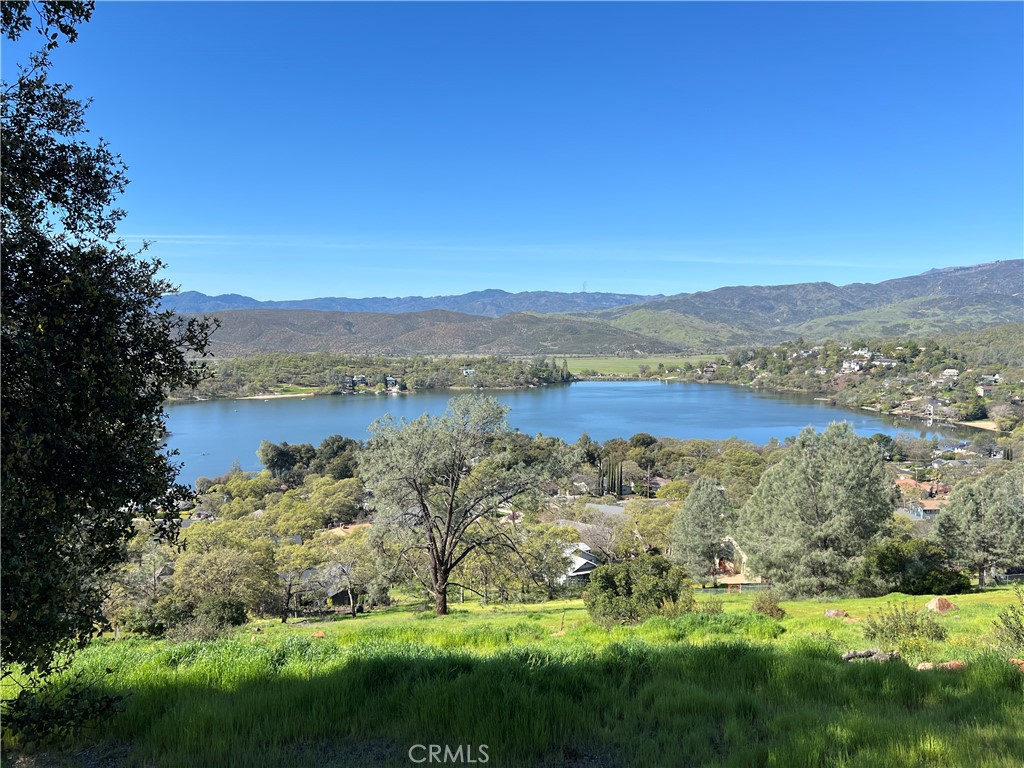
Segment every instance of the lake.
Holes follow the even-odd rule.
[[[870,412],[837,408],[808,396],[761,392],[738,386],[666,382],[579,382],[574,384],[488,392],[510,408],[509,424],[527,434],[556,436],[573,443],[584,431],[597,441],[647,432],[659,437],[721,439],[736,437],[758,444],[795,435],[809,424],[821,430],[833,421],[849,421],[859,434],[912,432],[917,436],[967,436],[972,432],[945,425],[929,427],[922,422],[902,422]],[[327,435],[338,434],[360,440],[367,439],[370,422],[388,413],[398,418],[414,419],[424,413],[441,414],[454,391],[432,391],[403,395],[355,395],[257,400],[222,400],[167,404],[168,447],[179,451],[178,460],[185,464],[180,476],[182,482],[193,483],[197,477],[222,475],[237,460],[246,471],[262,469],[255,455],[260,441],[319,444]]]

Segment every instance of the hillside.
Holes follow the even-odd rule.
[[[600,311],[594,314],[618,327],[649,335],[692,350],[739,343],[768,343],[796,338],[848,340],[860,336],[939,335],[969,331],[1024,319],[1024,261],[1018,260],[929,271],[920,275],[872,284],[833,285],[829,283],[809,283],[781,286],[754,286],[728,287]]]
[[[504,354],[577,354],[616,355],[708,352],[752,344],[770,344],[792,339],[849,341],[865,337],[946,336],[1024,320],[1024,261],[1018,260],[936,270],[875,284],[859,283],[842,286],[821,282],[776,286],[731,286],[709,291],[644,300],[636,295],[538,292],[513,294],[492,289],[453,297],[386,299],[315,299],[297,302],[260,302],[233,294],[211,297],[191,292],[164,301],[184,313],[214,312],[224,324],[214,337],[213,348],[217,354],[231,356],[270,351],[368,353],[389,355]],[[422,308],[431,302],[463,307],[459,310]],[[336,308],[353,305],[377,307],[366,311],[340,311]]]
[[[996,294],[955,294],[951,295],[934,295],[905,300],[842,315],[822,317],[788,327],[787,332],[814,339],[830,338],[839,341],[849,341],[856,338],[877,337],[938,336],[965,332],[1024,319],[1020,297]]]
[[[217,356],[228,357],[272,351],[359,353],[396,356],[444,355],[464,353],[521,355],[542,354],[660,354],[678,351],[674,345],[587,318],[538,315],[519,313],[490,318],[437,310],[399,314],[355,313],[257,309],[218,312],[222,326],[214,335],[211,348]]]

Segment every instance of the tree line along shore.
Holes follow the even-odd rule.
[[[737,384],[771,391],[808,393],[843,407],[867,409],[891,415],[960,424],[1009,433],[1024,424],[1024,357],[1015,356],[1015,335],[1023,326],[1005,326],[943,342],[932,340],[867,340],[845,345],[833,342],[811,345],[800,340],[767,347],[751,347],[724,353],[675,358],[511,357],[507,356],[390,358],[360,355],[270,353],[208,362],[207,377],[196,389],[174,391],[171,399],[258,398],[392,392],[445,389],[490,389],[517,388],[584,380],[655,380]]]

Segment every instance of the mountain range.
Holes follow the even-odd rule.
[[[774,286],[735,286],[675,296],[640,296],[631,294],[481,291],[455,296],[358,299],[335,298],[266,302],[232,294],[211,297],[194,291],[165,297],[163,306],[183,314],[215,314],[223,324],[214,336],[212,347],[217,355],[232,356],[269,351],[323,351],[398,355],[493,354],[653,354],[716,351],[732,346],[794,339],[847,341],[864,337],[942,336],[1024,320],[1024,259],[934,270],[875,284],[858,283],[842,286],[821,282]]]
[[[194,291],[165,296],[164,307],[183,313],[204,313],[243,309],[314,310],[326,311],[384,313],[388,314],[418,312],[435,309],[489,317],[497,317],[516,312],[559,313],[588,311],[611,308],[664,298],[662,295],[651,296],[589,292],[564,293],[543,291],[511,293],[496,288],[458,295],[388,298],[384,297],[360,298],[327,297],[301,300],[263,301],[236,294],[210,296]]]

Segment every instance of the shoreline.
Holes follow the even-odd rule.
[[[830,406],[842,410],[863,410],[884,416],[888,416],[894,420],[905,419],[926,422],[930,421],[927,416],[904,412],[883,413],[880,408],[869,406],[850,406],[838,404],[833,397],[821,397],[825,393],[783,388],[760,387],[752,387],[748,384],[717,381],[688,381],[682,378],[682,383],[705,384],[716,384],[728,386],[744,387],[782,394],[793,394],[805,396],[814,400],[828,402]],[[409,390],[401,392],[325,393],[283,393],[235,397],[213,397],[197,399],[191,398],[167,399],[169,403],[185,403],[218,401],[261,400],[320,397],[335,397],[353,395],[414,395],[419,391],[429,392],[438,390]],[[585,382],[624,382],[679,381],[682,377],[655,377],[643,379],[614,375],[580,378],[573,382],[562,382],[567,384]],[[964,428],[977,429],[998,434],[1002,434],[994,422],[988,419],[971,422],[935,419],[935,423]],[[471,387],[450,387],[444,389],[458,391],[510,391],[535,388],[542,385],[535,385],[481,388]]]
[[[998,434],[1002,434],[1002,430],[999,430],[994,421],[987,419],[970,422],[954,421],[949,422],[951,424],[993,432]]]
[[[315,393],[280,393],[274,394],[249,396],[234,398],[215,398],[218,399],[243,400],[263,400],[301,397],[311,397],[315,396]]]

